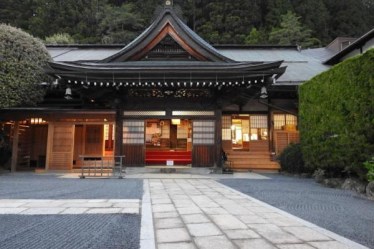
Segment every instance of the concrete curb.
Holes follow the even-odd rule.
[[[155,241],[155,236],[154,232],[153,219],[151,201],[149,186],[149,182],[148,179],[144,179],[143,182],[143,191],[144,191],[142,200],[141,213],[141,222],[140,243],[140,249],[154,249],[156,248]]]

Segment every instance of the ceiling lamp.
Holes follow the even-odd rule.
[[[70,87],[71,86],[68,86],[65,91],[65,95],[64,98],[68,100],[71,100],[72,98],[72,91]]]
[[[261,98],[263,99],[268,98],[268,94],[267,90],[265,86],[264,85],[261,89],[260,95],[260,99]]]

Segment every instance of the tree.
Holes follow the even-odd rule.
[[[323,0],[315,0],[311,1],[299,0],[292,0],[295,12],[299,16],[301,16],[301,20],[304,25],[308,28],[312,30],[312,35],[316,37],[320,40],[325,44],[331,43],[329,42],[336,37],[330,37],[328,33],[329,19],[330,15],[326,6]]]
[[[274,27],[279,27],[283,16],[289,11],[293,11],[297,16],[301,16],[300,22],[311,30],[311,35],[321,41],[325,45],[338,36],[344,36],[359,37],[373,28],[374,18],[374,0],[346,0],[342,1],[330,0],[238,0],[234,1],[212,0],[174,0],[174,8],[177,12],[179,7],[183,12],[183,18],[189,26],[205,39],[212,43],[241,44],[248,43],[248,35],[254,27],[264,35],[264,43]],[[0,23],[6,23],[23,29],[35,36],[44,39],[57,33],[69,33],[77,43],[97,44],[114,40],[124,36],[125,32],[114,31],[114,37],[108,34],[108,29],[99,25],[111,21],[118,27],[119,20],[115,19],[109,11],[114,10],[116,17],[122,10],[124,15],[132,15],[139,21],[141,26],[150,24],[163,9],[164,1],[160,0],[13,0],[0,0]],[[129,4],[134,6],[130,9],[121,7]]]
[[[281,21],[281,16],[285,14],[289,11],[293,10],[292,5],[289,0],[264,0],[264,4],[265,5],[262,7],[266,9],[265,14],[265,21],[267,26],[270,27],[274,27],[279,26],[279,25]]]
[[[311,37],[311,30],[306,28],[300,22],[300,17],[296,16],[297,15],[289,10],[285,15],[282,15],[281,20],[280,27],[273,28],[269,36],[269,41],[275,44],[284,45],[300,45],[304,47],[308,47],[316,45],[320,43],[318,39]]]
[[[52,45],[63,44],[71,44],[75,43],[74,39],[68,34],[66,33],[58,33],[51,36],[45,38],[45,43],[48,44]]]
[[[263,30],[258,30],[254,27],[245,39],[245,44],[251,45],[252,44],[264,44],[266,39],[265,35]]]
[[[330,14],[329,25],[329,31],[330,37],[334,39],[339,36],[359,37],[373,28],[374,20],[374,15],[372,14],[374,10],[374,4],[368,4],[366,1],[352,0],[337,1],[333,0],[324,0],[327,8]]]
[[[98,16],[100,20],[98,31],[98,36],[101,37],[101,42],[105,44],[126,43],[131,41],[143,30],[144,26],[144,22],[140,16],[140,15],[134,14],[133,8],[135,7],[131,4],[124,4],[120,7],[113,7],[109,5],[105,6],[105,10]],[[110,15],[107,14],[110,13]]]
[[[0,95],[0,108],[4,108],[25,105],[34,105],[42,99],[44,92],[39,84],[47,80],[43,68],[51,58],[47,50],[42,42],[21,30],[4,24],[0,24]]]
[[[206,13],[206,21],[197,27],[196,30],[201,36],[211,43],[216,44],[243,44],[247,35],[253,26],[258,26],[261,22],[261,14],[260,7],[255,0],[246,1],[242,0],[231,2],[220,1],[216,0],[217,1],[211,1],[203,7]]]

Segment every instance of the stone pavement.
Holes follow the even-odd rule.
[[[216,249],[239,248],[263,249],[272,248],[284,249],[325,248],[331,249],[366,248],[354,242],[307,222],[215,181],[220,178],[269,179],[268,177],[252,173],[246,173],[230,175],[209,175],[207,171],[176,174],[145,173],[134,171],[123,180],[113,179],[90,179],[80,180],[75,174],[59,175],[47,175],[19,174],[1,177],[0,188],[0,248],[132,248],[151,249],[167,249],[212,248]],[[139,199],[142,191],[143,199]],[[141,222],[138,221],[141,213]]]
[[[68,214],[73,214],[77,215],[82,214],[139,214],[140,200],[136,199],[56,199],[0,199],[0,214],[29,215],[55,215],[59,214],[63,215]]]
[[[147,210],[152,209],[152,214],[148,214],[147,224],[143,224],[142,218],[141,245],[141,249],[150,248],[167,249],[171,248],[186,249],[200,248],[205,249],[215,248],[224,249],[237,248],[269,249],[273,248],[284,249],[307,249],[311,248],[330,249],[367,248],[354,242],[295,217],[289,214],[250,197],[210,179],[173,179],[168,179],[144,179],[144,194],[149,201],[142,199],[148,205]],[[156,244],[152,243],[153,236]],[[151,233],[154,228],[154,235]]]

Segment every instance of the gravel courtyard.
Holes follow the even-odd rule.
[[[273,174],[263,174],[271,179],[226,179],[220,180],[220,182],[239,191],[308,221],[364,245],[374,249],[374,202],[363,198],[357,194],[350,191],[326,188],[316,183],[311,179],[303,179]]]
[[[142,180],[130,179],[121,180],[115,179],[91,179],[87,180],[71,179],[62,179],[52,175],[21,174],[0,176],[0,199],[4,200],[0,204],[0,209],[5,210],[7,206],[22,203],[22,207],[30,207],[21,214],[0,214],[0,248],[4,249],[25,248],[31,249],[36,248],[40,249],[49,248],[119,248],[134,249],[139,248],[140,232],[140,217],[139,212],[126,212],[126,210],[134,210],[134,208],[102,208],[114,203],[121,207],[125,205],[131,205],[138,208],[143,193]],[[59,209],[64,210],[57,214],[53,211]],[[19,206],[8,210],[16,211]],[[8,204],[4,199],[11,199]],[[24,214],[29,211],[29,215]],[[111,213],[107,210],[116,212]]]

